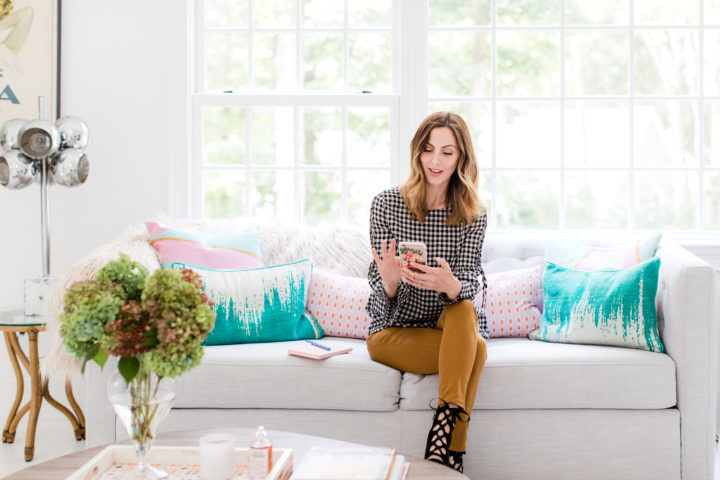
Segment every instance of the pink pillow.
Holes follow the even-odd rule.
[[[485,309],[489,335],[491,337],[525,337],[533,330],[539,326],[542,315],[540,310],[543,298],[542,279],[542,266],[537,266],[532,268],[515,270],[491,274],[487,276],[488,287],[487,292],[488,296]],[[481,291],[475,298],[476,304],[480,305],[482,301]]]
[[[149,221],[145,223],[149,235],[151,244],[157,252],[163,269],[172,269],[174,262],[189,266],[217,269],[250,269],[259,268],[264,266],[260,258],[260,250],[258,242],[258,229],[254,227],[242,231],[225,234],[207,234],[199,232],[192,232],[173,229]]]
[[[368,335],[368,330],[371,320],[367,314],[365,308],[371,291],[367,278],[345,276],[321,270],[316,269],[312,272],[306,308],[323,328],[325,334],[331,336],[366,339]]]

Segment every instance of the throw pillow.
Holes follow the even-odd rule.
[[[180,270],[189,268],[201,275],[204,283],[204,291],[214,303],[213,310],[216,314],[216,320],[214,328],[203,345],[225,345],[229,344],[271,342],[312,338],[317,339],[323,336],[323,330],[314,319],[304,311],[312,269],[312,264],[308,259],[293,263],[251,270],[216,270],[203,268],[176,262],[172,264],[171,268]]]
[[[487,275],[487,299],[485,309],[487,320],[489,337],[525,337],[530,332],[538,327],[541,319],[542,293],[542,266],[538,266],[531,268],[514,270]],[[482,306],[482,291],[474,299],[477,305]]]
[[[371,290],[367,278],[345,276],[322,270],[314,270],[312,274],[306,308],[320,324],[327,335],[343,337],[366,339],[368,335],[368,328],[371,320],[365,309]]]
[[[168,228],[149,221],[145,222],[150,238],[150,242],[159,255],[162,268],[168,269],[173,263],[181,263],[192,266],[214,269],[248,269],[262,267],[263,263],[260,258],[260,250],[258,242],[258,230],[255,226],[242,231],[229,234],[214,235],[197,232],[191,232]]]
[[[655,301],[658,283],[660,259],[654,258],[622,270],[586,272],[570,269],[551,263],[547,264],[543,278],[544,296],[544,311],[539,328],[530,334],[531,339],[553,342],[607,345],[642,349],[657,352],[664,350],[658,334]]]
[[[548,242],[545,251],[545,261],[576,270],[587,271],[604,270],[619,270],[640,263],[653,257],[656,249],[662,237],[660,233],[644,241],[637,241],[632,243],[611,247],[596,247],[565,241],[556,241]]]

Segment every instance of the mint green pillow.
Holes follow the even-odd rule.
[[[180,270],[188,268],[200,274],[204,283],[204,291],[214,303],[212,308],[216,315],[215,327],[203,344],[208,346],[247,343],[271,342],[311,338],[316,340],[324,335],[323,330],[314,318],[304,311],[308,293],[312,266],[311,260],[302,260],[294,263],[247,270],[218,270],[203,268],[176,262],[172,264],[172,268]]]
[[[544,309],[539,328],[530,333],[529,339],[552,342],[607,345],[641,349],[657,352],[664,351],[658,332],[655,304],[659,273],[660,259],[654,258],[621,270],[585,272],[567,268],[548,262],[543,277]]]
[[[596,247],[568,241],[551,241],[546,244],[545,251],[545,261],[576,270],[586,271],[607,270],[619,270],[652,258],[658,245],[662,239],[662,234],[656,234],[643,241],[638,241],[610,247]]]

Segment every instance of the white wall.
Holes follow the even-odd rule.
[[[91,141],[86,151],[91,161],[90,176],[84,185],[70,189],[58,186],[50,187],[51,273],[60,274],[89,251],[115,237],[132,222],[140,222],[167,210],[166,174],[167,169],[166,62],[166,1],[126,0],[120,3],[104,0],[67,0],[63,2],[61,89],[62,114],[78,116],[88,123]],[[39,186],[32,185],[22,190],[0,189],[0,307],[23,303],[23,279],[41,275]]]

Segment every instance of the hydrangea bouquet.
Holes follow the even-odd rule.
[[[83,360],[82,371],[91,359],[103,368],[110,355],[119,357],[118,370],[108,385],[108,393],[118,415],[126,426],[137,447],[140,466],[158,424],[167,413],[174,398],[172,391],[163,396],[162,380],[176,377],[199,364],[204,353],[202,343],[214,326],[215,315],[211,308],[212,303],[203,292],[203,284],[199,275],[188,269],[180,271],[158,270],[149,276],[148,270],[122,253],[119,258],[108,262],[97,274],[94,279],[73,284],[65,294],[64,311],[60,316],[63,343],[70,354]]]

